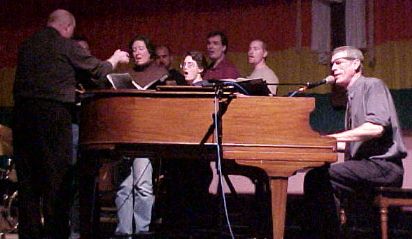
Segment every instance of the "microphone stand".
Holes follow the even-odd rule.
[[[292,92],[288,97],[293,97],[300,93],[303,93],[307,88],[307,83],[264,83],[268,86],[272,85],[281,86],[300,86],[304,85],[303,87],[299,88],[299,89]]]
[[[223,157],[222,146],[222,116],[220,106],[223,94],[223,84],[217,84],[215,85],[214,104],[215,108],[214,106],[215,111],[214,112],[215,127],[216,143],[218,152],[218,158],[222,158]]]
[[[299,93],[303,93],[304,92],[308,89],[311,89],[317,87],[321,85],[327,84],[331,84],[333,80],[333,84],[335,82],[332,76],[329,76],[323,80],[319,82],[313,83],[308,82],[302,87],[297,90],[293,91],[291,95],[288,96],[291,97],[292,97]]]
[[[265,81],[265,85],[270,85],[285,86],[298,86],[305,85],[308,83],[266,83]]]
[[[226,205],[226,200],[223,187],[223,178],[224,176],[222,170],[222,162],[223,156],[222,137],[222,107],[221,107],[223,103],[222,100],[224,92],[223,90],[225,85],[223,84],[215,84],[214,105],[214,114],[213,116],[215,124],[215,132],[214,132],[216,144],[217,154],[217,159],[216,166],[218,177],[218,196],[220,191],[222,196],[222,200],[219,204],[219,229],[222,229],[224,224],[224,218],[222,218],[222,212],[224,209],[224,214],[226,218],[227,224],[232,239],[234,236],[231,226]],[[221,238],[223,230],[219,230],[220,234]]]

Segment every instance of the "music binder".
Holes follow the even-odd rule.
[[[172,85],[160,85],[162,86],[157,86],[156,89],[160,91],[165,91],[190,92],[213,92],[215,88],[211,87],[193,86]]]
[[[114,89],[131,89],[146,90],[153,87],[158,84],[164,82],[168,76],[167,74],[158,79],[152,81],[144,86],[140,86],[136,81],[135,82],[129,73],[111,73],[107,75],[108,82],[109,81]]]

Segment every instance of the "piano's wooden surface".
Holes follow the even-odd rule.
[[[322,137],[311,129],[309,123],[310,112],[314,110],[314,98],[258,97],[229,97],[225,96],[221,98],[223,159],[228,160],[234,160],[239,164],[260,167],[270,176],[272,203],[273,231],[273,238],[283,238],[286,201],[287,178],[300,169],[320,166],[324,164],[336,161],[337,156],[334,150],[336,142],[329,138]],[[107,91],[95,92],[93,96],[83,101],[82,108],[80,143],[83,150],[118,149],[124,146],[132,146],[137,150],[153,151],[160,154],[175,154],[179,152],[179,148],[186,149],[205,148],[214,151],[215,145],[214,123],[213,116],[215,109],[213,93],[203,92],[166,92],[144,91]],[[185,156],[190,157],[190,150],[181,150],[186,152]],[[195,153],[192,158],[197,158]]]

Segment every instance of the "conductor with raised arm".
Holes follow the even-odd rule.
[[[56,238],[68,238],[69,230],[68,216],[70,201],[70,187],[72,180],[69,175],[69,169],[72,158],[72,131],[71,127],[72,117],[70,113],[75,101],[76,75],[76,70],[87,70],[94,78],[100,78],[113,70],[118,63],[128,63],[128,53],[118,50],[106,61],[102,61],[91,55],[76,42],[71,39],[76,25],[75,17],[67,10],[59,9],[52,12],[49,17],[45,28],[39,31],[22,43],[19,49],[17,67],[13,93],[15,102],[13,124],[13,134],[16,165],[19,181],[19,239]]]
[[[328,167],[317,168],[309,171],[305,178],[304,189],[304,194],[306,205],[308,234],[306,238],[338,238],[339,224],[337,209],[342,199],[351,194],[356,193],[367,197],[371,195],[371,191],[374,187],[385,186],[401,187],[403,179],[403,169],[402,160],[406,155],[406,150],[402,140],[400,127],[394,104],[389,90],[382,80],[364,76],[362,62],[364,58],[362,53],[359,49],[349,46],[345,46],[334,49],[331,60],[331,72],[337,85],[347,89],[347,103],[345,119],[345,131],[329,135],[334,138],[340,143],[346,143],[345,162],[335,164]]]

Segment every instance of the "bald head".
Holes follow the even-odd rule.
[[[60,34],[62,36],[66,38],[71,38],[73,34],[75,26],[76,25],[74,16],[69,12],[67,10],[61,9],[57,9],[50,14],[48,19],[47,26],[55,28]]]

